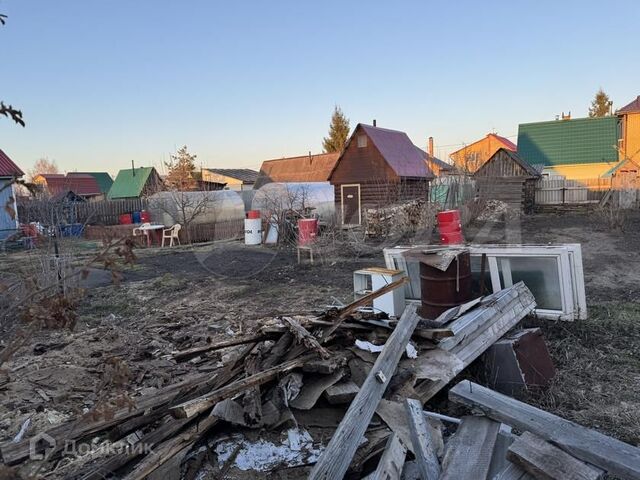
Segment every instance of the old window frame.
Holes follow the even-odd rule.
[[[502,283],[500,279],[500,270],[498,266],[498,258],[504,257],[555,258],[557,263],[562,310],[536,308],[534,312],[539,318],[555,320],[581,320],[587,318],[587,311],[581,248],[580,244],[563,244],[554,246],[540,245],[466,245],[472,257],[481,257],[484,253],[487,257],[487,261],[493,293],[510,286],[508,271],[503,279]],[[400,246],[384,249],[385,262],[388,268],[396,268],[405,271],[410,277],[411,283],[405,287],[405,294],[409,300],[420,300],[415,297],[419,290],[419,279],[411,278],[409,267],[402,254],[411,247]],[[443,248],[442,245],[420,245],[419,248]],[[503,269],[509,267],[509,262],[503,262]]]

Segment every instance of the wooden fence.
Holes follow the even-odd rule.
[[[18,215],[22,223],[39,222],[46,225],[79,223],[83,224],[104,225],[118,225],[120,215],[146,209],[147,205],[146,200],[140,199],[108,200],[91,202],[71,202],[34,199],[26,199],[18,202]]]
[[[536,183],[535,194],[535,204],[541,205],[582,204],[595,203],[599,202],[610,189],[612,185],[610,178],[600,178],[576,180],[542,178]]]

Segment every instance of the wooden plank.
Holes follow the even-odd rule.
[[[450,400],[480,410],[490,418],[510,425],[518,430],[531,432],[551,442],[577,458],[594,465],[617,477],[630,480],[640,478],[640,449],[537,408],[466,380],[459,383],[448,392]]]
[[[389,438],[382,456],[375,471],[366,477],[367,480],[399,480],[401,476],[406,457],[406,448],[402,443],[396,434],[392,434]]]
[[[454,437],[449,440],[443,462],[441,480],[470,480],[487,478],[494,448],[500,428],[500,424],[485,417],[472,417],[463,417]]]
[[[351,380],[348,380],[334,384],[325,390],[324,395],[328,402],[333,405],[349,403],[353,400],[359,391],[359,387]]]
[[[310,480],[343,478],[347,470],[360,441],[391,379],[401,357],[419,320],[415,305],[409,305],[404,311],[398,324],[386,343],[353,402],[351,404],[344,418],[311,472],[309,476]]]
[[[519,466],[509,462],[508,462],[504,469],[495,476],[492,480],[533,480],[534,478]]]
[[[535,300],[529,290],[525,286],[519,296],[501,309],[494,309],[493,323],[488,323],[484,329],[477,330],[470,334],[464,341],[452,348],[451,353],[456,356],[465,368],[478,357],[490,346],[505,334],[535,308]],[[424,404],[454,378],[451,374],[443,378],[433,381],[425,381],[414,388]],[[510,288],[518,287],[522,281]]]
[[[279,365],[224,386],[207,394],[173,407],[169,410],[177,418],[189,418],[203,412],[211,407],[219,401],[230,397],[246,390],[251,387],[265,383],[274,379],[279,375],[301,367],[304,363],[315,355],[311,354]]]
[[[289,403],[291,407],[301,410],[310,410],[316,403],[325,391],[327,389],[338,382],[344,375],[344,371],[341,370],[329,375],[320,375],[314,376],[308,375],[304,377],[304,383],[297,397],[290,401]]]
[[[269,338],[269,335],[262,333],[254,335],[241,336],[227,340],[220,341],[201,346],[195,347],[185,350],[174,352],[172,353],[172,357],[177,361],[181,361],[202,353],[216,350],[238,345],[256,342]]]
[[[572,456],[539,437],[528,432],[524,432],[521,436],[517,437],[508,450],[508,459],[528,472],[538,479],[547,480],[599,480],[603,474],[602,470],[594,468]]]
[[[514,437],[511,427],[505,424],[500,424],[500,428],[495,445],[487,478],[491,479],[506,468],[508,465],[508,461],[506,457],[509,446],[513,443]]]
[[[437,480],[440,476],[441,470],[434,446],[431,441],[428,424],[426,419],[422,412],[422,405],[419,400],[411,399],[406,399],[405,404],[406,412],[414,451],[423,480]]]

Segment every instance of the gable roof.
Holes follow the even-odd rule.
[[[495,140],[502,144],[504,148],[513,151],[517,151],[517,145],[515,144],[507,138],[494,133],[490,133],[482,138],[476,141],[466,145],[450,154],[451,157],[455,157],[457,153],[464,151],[482,142],[489,140]]]
[[[628,158],[622,160],[619,162],[606,172],[601,175],[601,177],[609,177],[613,176],[616,172],[624,167],[629,166],[636,169],[636,170],[640,170],[640,165],[636,162]]]
[[[109,191],[108,196],[109,199],[118,198],[129,198],[138,197],[141,195],[146,184],[152,174],[158,175],[154,167],[138,167],[133,170],[130,168],[124,169],[119,171]]]
[[[98,184],[101,193],[107,193],[113,184],[113,180],[109,173],[105,172],[71,172],[67,173],[68,176],[79,175],[89,175],[93,176]]]
[[[413,144],[405,132],[399,131],[362,124],[358,124],[348,141],[345,149],[355,137],[357,132],[361,130],[366,133],[387,163],[399,177],[412,177],[433,178],[434,174],[430,170],[425,162],[427,154]]]
[[[636,99],[631,102],[615,112],[618,114],[636,113],[640,112],[640,94]]]
[[[485,168],[489,168],[488,166],[497,155],[501,152],[507,155],[510,159],[524,170],[527,175],[534,177],[540,177],[540,172],[534,167],[520,158],[520,156],[515,152],[506,148],[500,148],[474,173],[477,175],[482,172]]]
[[[0,149],[0,177],[19,177],[24,175],[24,173],[5,153],[5,152]]]
[[[69,191],[81,196],[85,196],[98,195],[102,193],[95,178],[91,175],[85,174],[64,175],[60,174],[40,174],[36,178],[44,180],[47,189],[50,194],[55,196],[61,193],[65,193]]]
[[[337,153],[327,153],[269,160],[263,162],[259,173],[254,185],[254,189],[258,189],[265,184],[272,182],[323,182],[328,180],[341,154]]]
[[[453,171],[455,167],[453,165],[446,162],[434,156],[430,157],[428,156],[427,152],[416,146],[415,147],[420,153],[424,161],[429,161],[434,163],[438,166],[441,171]]]
[[[221,175],[233,178],[241,181],[246,184],[254,184],[259,175],[257,171],[250,169],[232,169],[210,168],[206,168],[205,170]]]
[[[618,163],[618,155],[617,147],[618,139],[618,118],[614,116],[583,118],[567,120],[557,120],[520,124],[518,131],[518,154],[523,160],[532,165],[539,164],[546,166],[574,164]]]

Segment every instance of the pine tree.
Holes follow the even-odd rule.
[[[176,153],[171,155],[170,161],[165,163],[168,169],[168,173],[165,182],[171,190],[184,191],[194,190],[197,185],[195,177],[195,163],[196,155],[190,154],[186,146],[182,146]]]
[[[601,87],[596,94],[594,99],[591,103],[589,110],[589,117],[602,117],[606,116],[610,114],[610,109],[611,101],[609,97]]]
[[[335,106],[330,125],[328,137],[323,138],[323,148],[325,153],[341,152],[345,145],[349,135],[350,128],[349,121],[341,110],[339,106]]]

